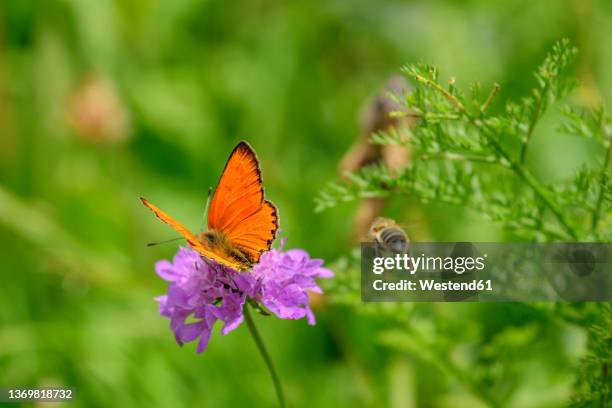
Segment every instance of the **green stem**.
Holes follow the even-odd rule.
[[[450,92],[445,89],[436,82],[430,79],[417,74],[413,77],[418,81],[426,84],[442,94],[445,97],[457,108],[463,113],[469,116],[469,114],[464,106],[458,98],[457,98]]]
[[[482,126],[477,122],[473,121],[476,126],[482,127],[486,137],[493,147],[508,164],[511,168],[540,198],[544,203],[552,212],[570,237],[576,240],[578,239],[578,234],[567,219],[561,209],[559,208],[551,197],[549,193],[539,182],[522,164],[515,162],[497,141],[493,135],[490,135],[486,125]]]
[[[436,160],[459,161],[466,161],[483,163],[492,164],[498,164],[506,167],[505,163],[501,163],[497,158],[493,156],[471,155],[462,154],[456,153],[449,152],[445,153],[425,155],[419,156],[419,160]]]
[[[474,376],[467,370],[456,364],[448,353],[425,340],[421,334],[411,326],[410,322],[405,322],[404,327],[411,337],[411,341],[418,346],[415,348],[426,352],[418,355],[418,357],[435,365],[442,371],[447,373],[454,378],[489,407],[499,407],[504,405],[496,398],[501,398],[499,395],[489,392],[487,388],[482,386]]]
[[[535,128],[536,124],[541,116],[544,100],[548,91],[548,83],[541,92],[543,93],[539,96],[535,110],[532,117],[527,131],[524,137],[520,153],[519,164],[523,164],[526,158],[527,148],[532,135]]]
[[[597,199],[596,206],[593,212],[592,221],[592,230],[593,234],[597,234],[597,227],[602,204],[605,190],[607,182],[607,169],[610,163],[612,154],[612,137],[607,139],[607,145],[606,154],[603,165],[600,178],[600,187],[599,194]]]
[[[511,166],[514,168],[515,172],[520,178],[524,180],[526,184],[530,186],[535,193],[540,197],[553,213],[570,237],[576,240],[579,238],[577,233],[565,216],[563,212],[556,204],[550,196],[549,192],[543,187],[527,169],[515,163],[511,162]]]
[[[278,376],[270,356],[261,337],[249,310],[249,305],[245,305],[244,310],[244,315],[247,325],[260,353],[266,364],[272,378],[276,392],[280,407],[285,408],[286,406],[283,390]]]
[[[483,115],[484,114],[491,104],[499,91],[501,87],[498,83],[495,83],[488,96],[484,104],[481,106],[480,111]]]

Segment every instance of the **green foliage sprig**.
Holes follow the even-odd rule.
[[[602,108],[580,110],[567,106],[561,108],[564,120],[558,130],[580,137],[591,139],[601,146],[604,158],[580,169],[572,180],[550,186],[537,178],[525,163],[535,128],[550,107],[563,99],[578,85],[570,73],[570,68],[577,51],[566,39],[555,45],[535,74],[536,84],[531,93],[518,101],[506,101],[500,112],[492,113],[491,107],[500,89],[496,83],[484,98],[479,83],[472,84],[468,96],[455,86],[454,78],[442,85],[437,67],[421,64],[405,66],[402,71],[417,84],[415,90],[408,94],[392,96],[407,109],[392,113],[399,116],[408,115],[419,119],[413,129],[392,129],[372,135],[372,143],[383,145],[402,145],[411,150],[411,164],[402,171],[391,174],[384,166],[374,165],[346,175],[348,180],[331,182],[316,198],[317,209],[321,210],[359,198],[407,194],[427,202],[439,202],[472,208],[512,230],[521,237],[540,241],[609,240],[611,236],[609,225],[611,156],[612,136],[612,120]]]
[[[583,359],[580,365],[575,388],[575,392],[572,398],[571,406],[576,408],[581,407],[608,407],[612,402],[612,304],[609,303],[601,305],[599,318],[599,322],[591,326],[588,330],[588,350],[587,354]]]

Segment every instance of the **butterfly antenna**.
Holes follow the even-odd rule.
[[[177,237],[179,238],[175,238],[163,241],[147,243],[146,246],[149,247],[172,242],[179,240],[184,239],[183,237]]]
[[[208,212],[210,204],[212,193],[212,187],[209,187],[208,190],[207,198],[204,211],[203,217],[202,224],[200,229],[203,230],[207,223]]]

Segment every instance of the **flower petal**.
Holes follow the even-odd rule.
[[[200,353],[206,349],[211,336],[212,329],[217,319],[225,323],[220,333],[224,335],[237,328],[244,320],[243,311],[247,298],[260,302],[279,318],[288,319],[306,318],[309,325],[315,324],[315,317],[309,305],[308,292],[322,292],[314,278],[329,278],[334,276],[332,271],[323,267],[323,261],[319,259],[312,259],[306,251],[299,249],[292,249],[284,252],[280,249],[273,249],[263,254],[258,264],[253,267],[251,273],[241,273],[203,258],[196,252],[189,248],[180,247],[172,262],[163,260],[156,263],[155,270],[160,277],[170,283],[166,294],[155,298],[159,305],[159,314],[170,319],[170,326],[179,345],[199,339],[196,351]]]

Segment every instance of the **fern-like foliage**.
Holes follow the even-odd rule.
[[[316,199],[317,209],[321,210],[361,198],[406,195],[427,202],[443,203],[473,209],[513,231],[523,239],[541,241],[609,241],[612,237],[612,168],[612,119],[603,108],[591,109],[565,105],[559,106],[562,122],[557,128],[558,132],[590,140],[598,146],[598,155],[579,169],[571,180],[548,185],[537,177],[527,164],[532,136],[545,113],[560,103],[578,84],[569,72],[576,50],[565,40],[556,44],[535,74],[535,85],[530,94],[518,100],[501,101],[501,109],[490,109],[500,89],[498,85],[482,96],[480,84],[474,83],[466,93],[456,87],[453,80],[446,84],[441,83],[437,68],[427,65],[408,65],[402,71],[416,83],[412,93],[392,96],[405,108],[392,114],[417,117],[416,125],[409,129],[392,129],[372,135],[371,143],[382,145],[399,145],[409,148],[411,155],[410,165],[402,170],[392,172],[380,164],[368,166],[328,185]],[[425,360],[457,382],[487,406],[512,406],[516,390],[526,385],[516,383],[527,368],[521,363],[529,353],[546,353],[546,347],[537,352],[537,339],[547,331],[562,330],[560,322],[583,327],[589,339],[585,356],[577,367],[577,375],[571,404],[576,407],[612,407],[612,307],[611,303],[555,304],[516,304],[548,329],[538,332],[535,325],[507,327],[483,344],[474,361],[465,362],[453,361],[453,350],[458,350],[460,342],[446,342],[445,330],[453,322],[434,314],[420,326],[414,319],[431,311],[425,305],[405,304],[361,304],[358,285],[359,260],[356,253],[336,264],[337,277],[328,289],[333,302],[376,314],[380,318],[394,322],[393,329],[382,333],[378,339],[385,346]],[[461,326],[452,336],[466,329],[470,322],[462,321]]]
[[[576,408],[599,407],[608,407],[612,406],[612,304],[601,304],[601,312],[599,316],[599,323],[592,325],[588,330],[588,351],[580,366],[574,394],[572,398],[572,402],[571,406]]]
[[[376,164],[348,174],[346,180],[331,182],[316,198],[317,210],[323,210],[343,202],[360,198],[407,194],[427,202],[440,202],[472,208],[510,229],[523,238],[537,241],[610,240],[611,172],[612,120],[603,109],[578,109],[567,106],[561,108],[564,120],[558,131],[580,137],[591,139],[601,146],[601,156],[579,171],[573,180],[560,184],[548,185],[539,180],[526,164],[531,138],[544,113],[568,95],[578,83],[569,73],[576,51],[566,39],[556,44],[535,74],[536,83],[530,94],[519,101],[506,101],[500,113],[490,113],[490,107],[500,88],[498,84],[486,95],[481,95],[480,84],[474,83],[466,94],[457,88],[452,80],[447,84],[441,84],[438,68],[423,64],[406,66],[401,70],[417,84],[414,91],[408,94],[392,96],[407,109],[393,115],[410,115],[419,119],[413,129],[393,129],[372,135],[371,141],[376,144],[407,146],[411,152],[411,165],[399,172],[390,173],[385,167]]]

